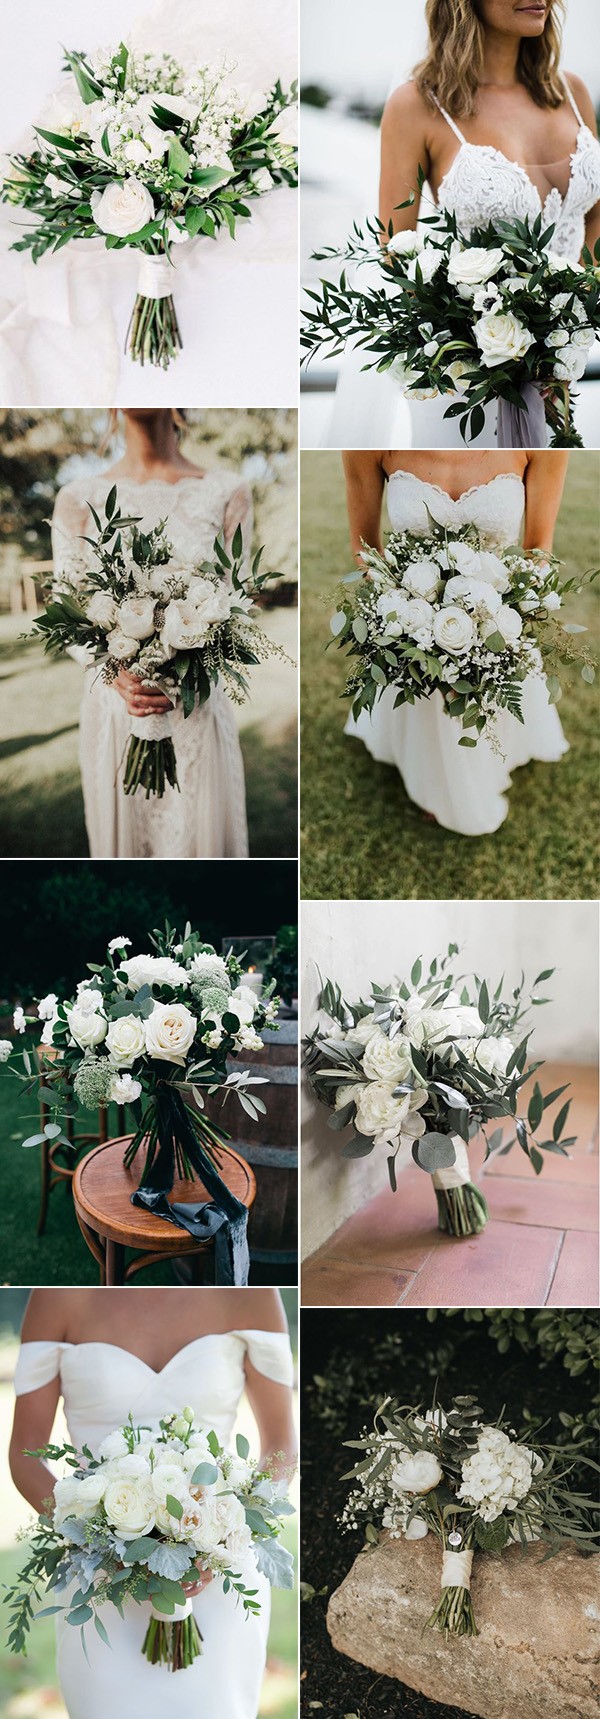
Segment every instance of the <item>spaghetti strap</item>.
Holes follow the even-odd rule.
[[[577,105],[567,78],[563,73],[562,80],[567,98],[579,123],[580,127],[583,128],[585,123]]]
[[[467,141],[458,127],[446,110],[442,106],[434,92],[430,91],[432,97],[441,115],[446,121],[460,142],[464,145]]]

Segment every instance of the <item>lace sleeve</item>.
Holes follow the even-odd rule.
[[[242,482],[236,485],[228,497],[225,506],[223,529],[226,549],[230,549],[236,529],[240,525],[242,530],[243,548],[243,571],[248,572],[251,556],[253,528],[253,503],[251,490],[247,484]]]
[[[90,522],[89,508],[69,486],[65,486],[57,494],[52,523],[53,585],[58,590],[77,585],[82,571],[89,563],[89,548],[82,540],[82,534],[88,530]]]

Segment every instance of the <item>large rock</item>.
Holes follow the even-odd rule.
[[[442,1633],[422,1629],[440,1595],[441,1547],[431,1535],[424,1541],[410,1543],[385,1539],[371,1552],[361,1553],[340,1588],[331,1596],[327,1620],[333,1646],[349,1657],[434,1699],[487,1719],[598,1719],[598,1694],[595,1679],[600,1643],[599,1557],[583,1558],[574,1550],[564,1549],[544,1564],[539,1546],[523,1554],[517,1546],[497,1557],[476,1553],[473,1567],[472,1595],[479,1637],[444,1640]]]

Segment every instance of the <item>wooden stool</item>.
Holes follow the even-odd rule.
[[[73,1180],[73,1197],[78,1223],[86,1243],[100,1266],[101,1283],[109,1286],[122,1285],[145,1267],[170,1258],[191,1254],[198,1260],[198,1282],[201,1278],[199,1260],[213,1245],[213,1240],[199,1242],[184,1229],[131,1204],[131,1195],[137,1190],[144,1161],[143,1146],[128,1170],[122,1159],[132,1136],[125,1135],[98,1146],[84,1157],[76,1167]],[[231,1147],[214,1148],[219,1172],[231,1193],[250,1210],[256,1193],[255,1177],[246,1162]],[[188,1181],[177,1178],[170,1193],[170,1201],[203,1204],[210,1198],[201,1180]],[[135,1250],[141,1256],[125,1265],[125,1248]]]

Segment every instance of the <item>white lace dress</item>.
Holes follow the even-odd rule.
[[[584,244],[586,218],[600,197],[600,143],[582,119],[567,81],[564,89],[578,125],[571,161],[565,196],[554,186],[544,201],[526,169],[496,148],[469,143],[448,113],[440,106],[440,111],[458,140],[458,151],[439,188],[438,205],[456,216],[460,232],[467,237],[475,226],[485,226],[498,220],[535,220],[541,212],[547,225],[555,224],[552,248],[559,254],[577,262]],[[464,447],[457,419],[445,419],[444,414],[453,397],[447,395],[430,401],[406,400],[390,377],[360,370],[365,361],[364,351],[356,350],[343,361],[333,414],[326,439],[328,446],[350,448],[392,447],[445,448]],[[497,409],[489,406],[483,431],[468,445],[474,448],[495,448]],[[411,431],[407,435],[407,406],[410,412]]]
[[[168,1668],[150,1664],[141,1651],[149,1617],[148,1607],[126,1601],[123,1619],[111,1605],[102,1615],[111,1641],[107,1648],[93,1628],[86,1630],[86,1659],[78,1629],[69,1626],[60,1614],[57,1620],[57,1669],[69,1719],[161,1719],[256,1719],[266,1655],[270,1593],[252,1555],[239,1566],[248,1586],[259,1590],[261,1614],[247,1619],[231,1594],[225,1596],[221,1584],[214,1579],[192,1603],[203,1641],[204,1653],[188,1668],[173,1674]],[[290,1387],[292,1383],[292,1361],[288,1335],[257,1330],[234,1330],[221,1334],[205,1335],[185,1345],[158,1373],[133,1353],[107,1342],[71,1344],[39,1341],[22,1344],[15,1376],[16,1395],[35,1391],[59,1377],[70,1438],[79,1450],[85,1442],[93,1452],[107,1434],[126,1422],[130,1412],[138,1423],[154,1425],[163,1416],[190,1404],[198,1420],[228,1446],[244,1384],[245,1356],[267,1378]]]
[[[461,725],[447,715],[440,692],[401,708],[394,709],[395,691],[387,688],[370,714],[363,711],[356,722],[351,715],[344,731],[362,741],[376,761],[396,766],[412,801],[434,817],[440,825],[465,836],[478,836],[495,831],[507,817],[511,771],[533,759],[548,762],[558,761],[568,749],[556,709],[550,705],[544,678],[530,675],[523,685],[523,725],[507,712],[500,712],[495,725],[501,757],[483,737],[473,750],[460,747]],[[455,501],[444,490],[403,470],[392,473],[388,486],[388,510],[392,528],[397,531],[428,532],[428,511],[448,529],[474,523],[492,549],[518,542],[524,511],[524,486],[517,474],[500,474],[487,483],[473,487]]]
[[[80,716],[80,760],[90,857],[95,858],[244,858],[248,852],[243,764],[233,706],[220,686],[213,689],[206,704],[184,719],[180,703],[172,713],[172,735],[176,754],[179,790],[167,787],[163,798],[147,799],[142,792],[126,796],[121,785],[131,721],[121,695],[104,683],[97,667],[86,668]],[[166,518],[168,537],[187,563],[210,556],[216,535],[222,530],[229,544],[239,522],[249,551],[252,531],[252,504],[249,490],[236,473],[221,467],[199,478],[185,478],[174,484],[156,480],[141,484],[128,479],[117,482],[121,508],[139,518],[144,531]],[[53,550],[56,579],[76,578],[77,564],[94,553],[80,539],[93,528],[87,504],[102,510],[113,480],[104,473],[67,484],[57,495],[53,521]]]

